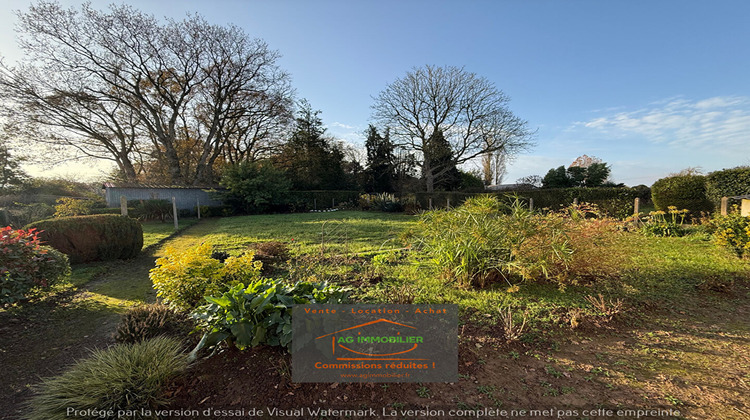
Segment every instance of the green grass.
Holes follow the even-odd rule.
[[[173,221],[164,222],[154,221],[150,221],[148,222],[142,222],[144,243],[143,244],[143,248],[156,244],[175,233]],[[178,219],[178,225],[180,231],[198,223],[198,219],[188,218],[184,219]]]
[[[385,249],[402,247],[397,240],[398,234],[417,221],[415,217],[402,214],[348,211],[322,213],[305,213],[270,215],[258,215],[213,219],[209,219],[172,241],[169,245],[179,250],[207,241],[224,251],[237,254],[244,250],[253,242],[278,241],[289,244],[294,255],[321,253],[321,243],[325,237],[326,251],[340,254],[350,253],[372,253]]]

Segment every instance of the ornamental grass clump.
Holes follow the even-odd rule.
[[[68,419],[76,417],[95,418],[156,418],[155,414],[147,415],[170,402],[164,395],[164,387],[169,380],[187,368],[187,356],[182,350],[182,342],[171,338],[160,337],[134,344],[122,344],[103,350],[95,350],[90,357],[78,362],[61,375],[43,380],[34,397],[28,402],[26,420],[47,420]],[[113,414],[100,416],[90,413],[105,413],[111,410]],[[90,414],[77,415],[72,410]]]
[[[120,343],[135,343],[163,335],[183,338],[189,334],[193,327],[191,320],[183,313],[177,312],[165,305],[158,303],[153,304],[141,305],[130,309],[122,316],[117,326],[116,331],[114,336],[116,341]]]
[[[512,286],[514,281],[547,281],[561,285],[592,282],[603,277],[617,277],[623,268],[623,264],[627,259],[618,243],[621,233],[616,220],[602,216],[596,207],[591,205],[580,205],[545,214],[533,212],[517,198],[506,204],[491,196],[469,198],[462,206],[452,210],[439,210],[425,213],[418,223],[415,236],[417,246],[434,266],[444,271],[446,277],[455,280],[460,287],[483,287],[498,280],[505,281]]]
[[[462,287],[478,286],[483,287],[492,282],[503,279],[509,283],[515,278],[525,279],[548,278],[550,274],[549,269],[555,264],[563,263],[571,257],[568,242],[561,218],[550,218],[532,212],[516,198],[508,205],[491,196],[477,196],[469,199],[461,206],[453,210],[437,210],[423,214],[418,223],[416,235],[417,247],[421,249],[435,266],[440,267]]]

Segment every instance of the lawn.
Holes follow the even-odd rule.
[[[144,249],[150,246],[152,246],[164,240],[175,233],[174,224],[172,221],[163,222],[159,221],[148,221],[146,222],[142,222],[144,243],[143,244]],[[178,228],[180,231],[189,227],[197,223],[199,219],[189,218],[179,219]]]

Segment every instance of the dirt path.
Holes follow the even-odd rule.
[[[153,302],[156,298],[147,274],[154,266],[155,254],[159,252],[159,247],[151,247],[150,251],[132,260],[102,263],[108,269],[105,273],[76,290],[67,290],[56,295],[14,311],[0,311],[0,364],[2,368],[0,392],[0,419],[18,419],[23,413],[23,404],[32,394],[32,386],[42,378],[58,374],[75,361],[85,357],[92,349],[106,347],[114,342],[112,335],[121,313],[137,302]],[[202,227],[199,223],[195,228]]]

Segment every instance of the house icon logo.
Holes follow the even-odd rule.
[[[387,360],[391,361],[422,360],[430,360],[413,356],[420,347],[425,345],[423,336],[419,334],[417,327],[381,318],[376,320],[356,325],[317,337],[316,340],[330,340],[331,355],[337,360],[346,361],[362,361]]]

